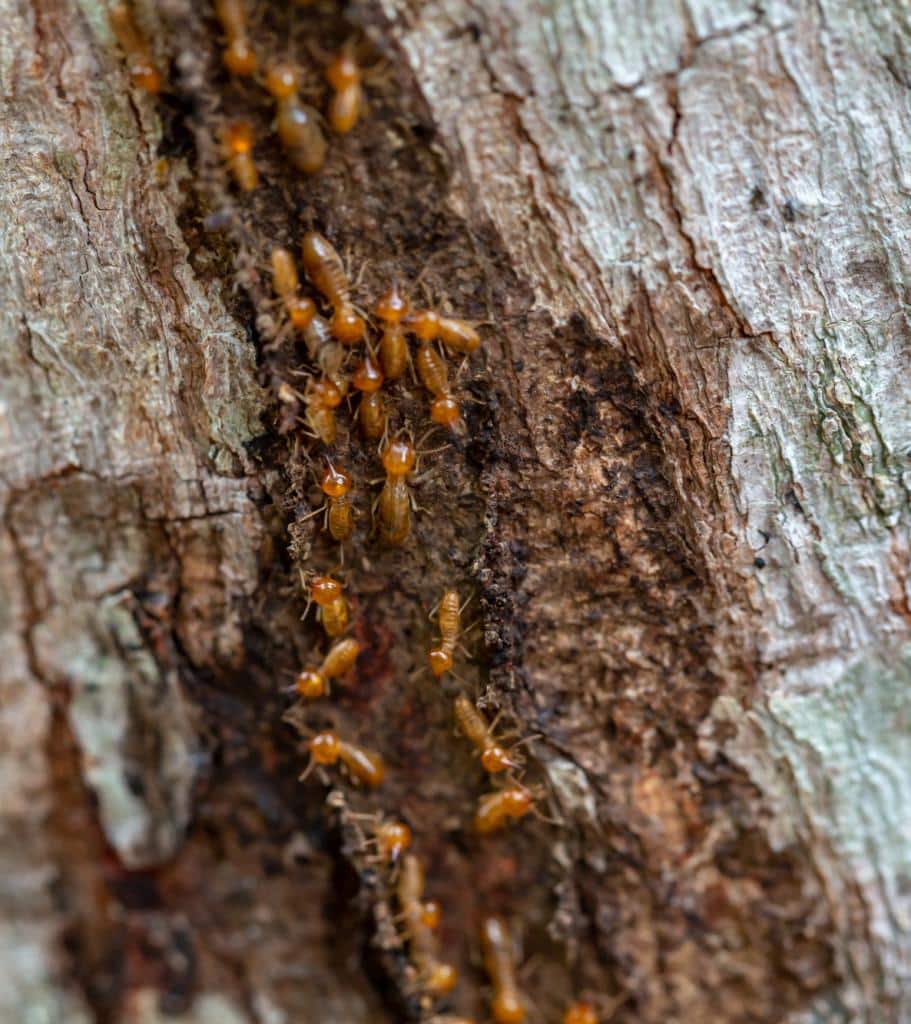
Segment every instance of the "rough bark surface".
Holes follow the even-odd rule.
[[[412,823],[432,894],[444,904],[443,950],[464,975],[453,1007],[483,1019],[487,997],[477,958],[477,919],[493,907],[520,937],[532,1019],[554,1023],[573,994],[586,993],[613,1022],[908,1021],[911,747],[902,696],[911,677],[906,474],[911,425],[905,389],[910,21],[901,4],[600,3],[435,1],[253,6],[252,33],[262,58],[293,55],[314,69],[305,90],[322,98],[318,53],[363,30],[387,66],[369,80],[370,114],[313,180],[296,178],[270,135],[271,107],[257,87],[226,80],[211,12],[185,0],[138,6],[171,85],[158,103],[130,90],[100,3],[9,0],[0,17],[2,361],[0,381],[0,648],[3,658],[0,728],[0,1021],[221,1024],[419,1019],[388,876],[371,864],[360,813],[393,812]],[[266,254],[312,227],[329,234],[358,273],[357,297],[367,305],[396,275],[456,312],[484,322],[485,352],[460,371],[468,435],[441,453],[439,434],[424,441],[415,536],[404,551],[383,550],[370,533],[378,461],[344,417],[338,456],[355,476],[360,521],[343,563],[366,656],[328,709],[295,709],[281,688],[322,649],[318,626],[302,618],[301,574],[339,565],[315,515],[322,455],[275,396],[307,369],[270,297]],[[528,743],[528,776],[547,815],[482,843],[468,826],[483,774],[451,727],[450,697],[462,688],[504,714]],[[391,768],[383,793],[371,797],[318,773],[301,786],[302,736],[327,723],[382,751]],[[437,686],[422,667],[435,630],[426,615],[446,584],[474,594],[460,681]],[[218,157],[218,125],[240,114],[256,122],[264,184],[249,201],[234,197]],[[427,402],[408,381],[392,389],[396,427],[424,433]]]

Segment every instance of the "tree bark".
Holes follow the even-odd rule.
[[[422,1020],[389,875],[372,863],[365,813],[404,816],[444,912],[441,946],[463,975],[452,1006],[484,1020],[489,993],[479,968],[477,926],[483,912],[503,913],[520,943],[530,1019],[556,1023],[572,997],[591,998],[606,1022],[908,1021],[911,757],[902,696],[911,678],[907,511],[911,418],[899,375],[907,354],[909,16],[900,3],[586,5],[582,0],[382,2],[253,6],[250,31],[262,62],[292,55],[306,66],[305,95],[321,105],[320,53],[360,31],[374,44],[368,115],[312,180],[293,174],[271,133],[272,108],[256,83],[229,82],[220,66],[221,35],[209,12],[183,0],[137,6],[170,86],[158,101],[131,90],[102,6],[94,0],[10,0],[0,21],[3,370],[0,392],[2,599],[0,1021],[207,1022]],[[481,322],[485,348],[459,371],[467,436],[423,439],[414,535],[402,551],[383,549],[370,529],[379,463],[344,410],[336,455],[353,474],[360,525],[342,566],[365,656],[325,709],[298,709],[282,689],[325,648],[302,594],[301,575],[339,567],[317,511],[324,453],[296,423],[306,364],[269,293],[268,251],[323,230],[342,250],[366,306],[396,277],[444,308]],[[453,695],[465,691],[516,728],[542,815],[485,842],[471,834],[471,814],[487,783],[450,721]],[[375,797],[319,771],[301,785],[306,735],[329,723],[386,756],[390,778]],[[422,667],[436,630],[426,615],[446,585],[472,595],[458,679],[438,685]],[[219,156],[218,128],[239,115],[254,121],[263,186],[249,199],[235,195]],[[429,426],[424,395],[409,380],[390,389],[394,426],[420,438]]]

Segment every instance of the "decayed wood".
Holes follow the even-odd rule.
[[[904,819],[909,773],[902,705],[908,625],[905,459],[909,409],[897,383],[903,363],[908,22],[896,4],[861,14],[841,5],[659,5],[648,11],[571,3],[356,3],[349,8],[394,69],[370,85],[371,115],[311,182],[289,178],[277,146],[257,149],[266,185],[245,204],[232,199],[214,140],[220,119],[243,112],[266,137],[272,109],[220,75],[217,34],[207,12],[180,0],[140,8],[172,84],[160,105],[129,91],[100,4],[13,6],[0,28],[3,93],[3,287],[2,464],[3,632],[0,1005],[2,1019],[243,1021],[399,1019],[414,1007],[386,884],[368,865],[355,812],[381,807],[409,818],[445,912],[444,947],[466,976],[457,1007],[481,1016],[486,1005],[472,950],[479,913],[504,912],[523,939],[536,1020],[556,1020],[571,994],[585,991],[613,1021],[903,1020],[908,1008]],[[319,652],[318,629],[299,625],[298,571],[332,568],[338,555],[320,536],[312,458],[259,387],[296,379],[298,356],[281,340],[262,255],[312,226],[328,232],[360,272],[358,296],[370,297],[397,275],[485,325],[485,352],[461,372],[470,439],[425,461],[415,539],[401,554],[376,548],[364,512],[346,558],[366,660],[332,706],[341,727],[380,747],[393,768],[381,798],[335,793],[326,816],[318,777],[304,787],[278,684]],[[482,780],[452,728],[448,699],[462,686],[513,715],[552,818],[482,844],[465,829]],[[445,582],[474,590],[485,643],[470,635],[461,683],[432,688],[420,668],[434,629],[424,616]],[[341,44],[352,26],[327,4],[288,31],[279,5],[256,10],[251,31],[263,55]],[[343,427],[342,451],[365,502],[377,462]],[[423,398],[406,383],[395,394],[400,424],[422,428]]]

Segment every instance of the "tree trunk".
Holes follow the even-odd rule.
[[[558,0],[477,5],[460,0],[251,5],[251,37],[262,62],[291,57],[305,66],[304,96],[324,106],[321,61],[356,32],[367,72],[368,115],[348,137],[332,136],[326,169],[309,179],[292,171],[270,129],[274,108],[257,82],[230,81],[220,65],[221,34],[207,7],[171,0],[136,7],[169,84],[159,100],[133,89],[98,0],[9,0],[0,19],[3,371],[0,398],[2,598],[0,1021],[260,1023],[429,1019],[410,963],[390,875],[368,846],[373,814],[405,818],[444,916],[440,947],[462,977],[448,1008],[486,1020],[489,999],[476,934],[484,912],[504,915],[517,942],[530,1020],[556,1024],[570,999],[585,997],[611,1022],[911,1021],[911,767],[902,695],[911,678],[906,462],[911,453],[911,412],[899,375],[906,348],[911,20],[900,3],[610,5]],[[342,558],[317,512],[326,450],[301,427],[307,363],[270,292],[268,252],[321,230],[342,252],[365,308],[396,278],[416,299],[479,322],[485,344],[457,373],[466,434],[429,433],[426,394],[409,378],[388,388],[392,428],[418,441],[415,530],[402,550],[381,545],[370,516],[383,468],[344,406],[333,457],[354,476],[358,527]],[[489,782],[452,724],[451,699],[463,691],[518,735],[538,813],[487,839],[472,834],[471,817]],[[326,649],[301,581],[332,570],[344,578],[364,656],[329,700],[302,709],[284,689]],[[374,795],[329,768],[299,783],[309,735],[327,725],[385,755],[389,779]],[[423,666],[437,629],[428,614],[447,585],[470,598],[455,677],[436,683]],[[219,128],[237,116],[255,124],[262,186],[248,198],[235,192],[220,158]]]

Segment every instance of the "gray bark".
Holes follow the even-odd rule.
[[[231,197],[214,141],[218,119],[249,97],[218,78],[218,37],[207,14],[175,0],[141,12],[178,96],[194,98],[194,158],[157,156],[164,107],[130,89],[100,3],[9,1],[0,17],[2,378],[0,382],[0,709],[0,1021],[251,1022],[399,1019],[392,990],[408,988],[389,963],[368,977],[361,948],[389,908],[388,892],[370,887],[344,811],[340,851],[314,789],[300,797],[274,691],[320,644],[312,626],[299,626],[298,573],[321,565],[310,457],[280,440],[267,389],[285,374],[261,255],[307,225],[330,230],[363,272],[363,302],[398,273],[486,324],[484,361],[466,371],[475,437],[422,486],[416,544],[399,560],[359,540],[349,564],[376,656],[369,695],[342,707],[348,726],[379,744],[396,769],[383,807],[410,811],[448,917],[447,949],[466,977],[459,1010],[484,1013],[472,927],[489,903],[524,932],[535,1019],[555,1022],[570,995],[584,991],[612,1021],[910,1021],[911,746],[903,699],[911,678],[907,459],[911,450],[906,368],[911,23],[903,4],[582,3],[361,2],[349,10],[393,68],[369,88],[371,115],[316,182],[287,183],[278,151],[258,155],[269,184],[246,210]],[[466,681],[514,718],[558,828],[538,821],[483,849],[463,840],[459,827],[480,790],[475,767],[447,735],[448,709],[416,674],[432,630],[423,616],[456,568],[474,587],[484,634]],[[280,54],[321,27],[337,45],[347,29],[329,6],[287,40],[265,14],[253,21],[259,47]],[[362,874],[358,911],[338,924],[339,862]],[[234,219],[225,240],[200,234],[198,219],[226,208]],[[399,395],[406,420],[420,425],[418,397]],[[244,327],[257,324],[262,370]],[[274,551],[292,536],[287,564]]]

